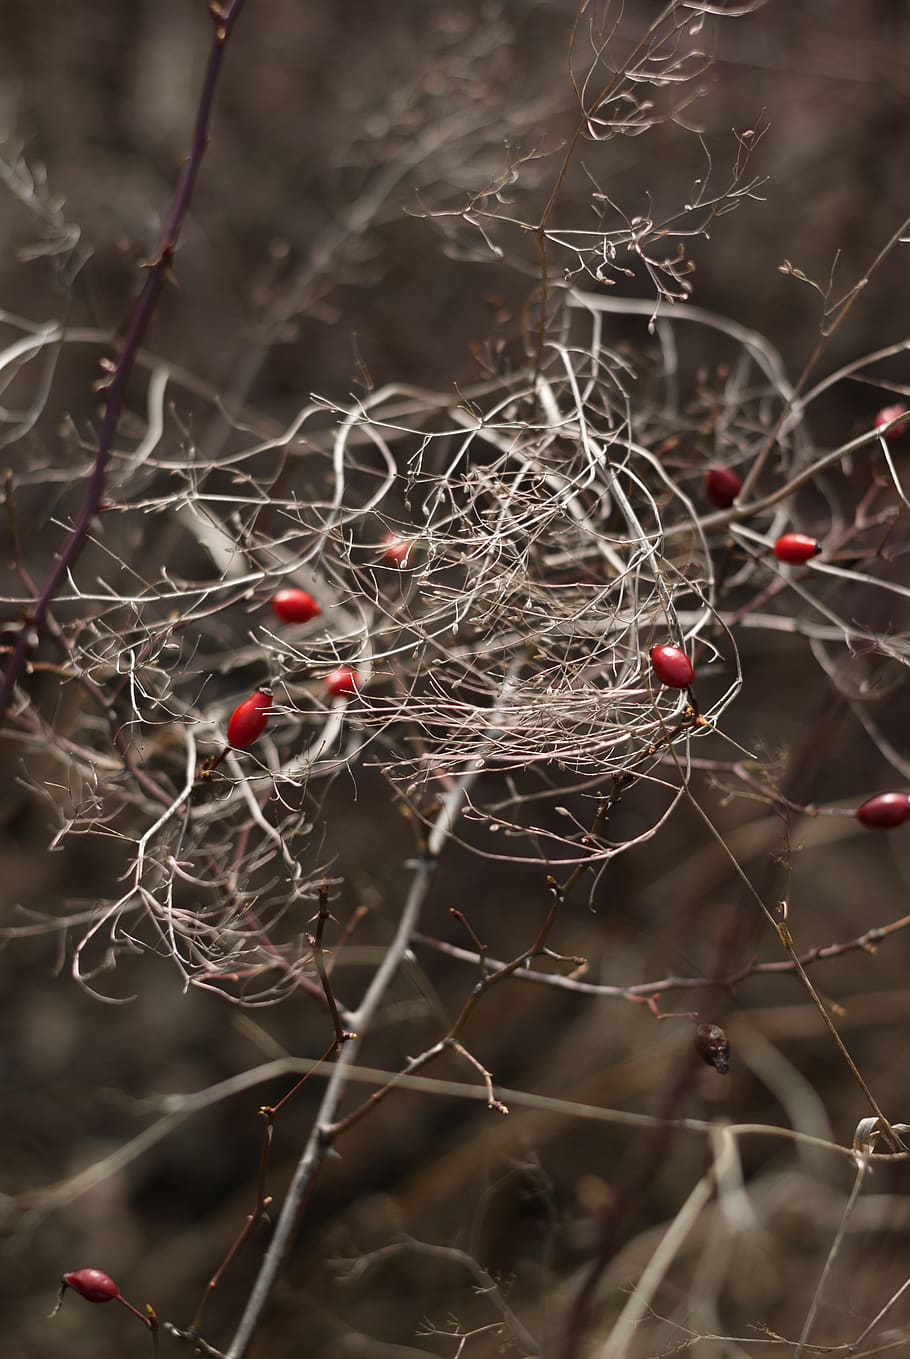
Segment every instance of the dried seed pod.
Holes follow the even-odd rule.
[[[267,689],[263,688],[258,690],[235,709],[229,721],[227,731],[228,746],[238,749],[245,748],[255,742],[265,729],[272,700],[271,692]]]
[[[286,623],[306,623],[321,614],[321,608],[314,598],[304,590],[295,588],[287,588],[278,591],[271,599],[271,607],[277,618]]]
[[[694,679],[694,669],[687,655],[681,648],[666,643],[651,648],[649,655],[654,673],[659,681],[667,687],[682,689],[690,686]]]
[[[789,564],[798,565],[804,564],[822,552],[822,546],[818,541],[806,535],[797,533],[788,533],[777,539],[773,547],[774,555],[781,561]]]
[[[719,508],[724,509],[731,507],[742,489],[742,483],[738,474],[732,469],[723,465],[712,465],[706,472],[704,482],[706,495],[711,502]]]
[[[720,1074],[728,1074],[730,1061],[730,1043],[725,1031],[718,1025],[710,1023],[701,1023],[695,1030],[694,1042],[695,1050],[704,1062],[712,1067]]]
[[[886,830],[895,828],[903,824],[910,818],[910,794],[903,792],[888,792],[875,795],[867,800],[857,808],[854,814],[861,824],[868,828]]]
[[[327,694],[331,699],[355,697],[359,693],[360,679],[356,670],[348,666],[342,666],[330,672],[324,678],[323,683]]]

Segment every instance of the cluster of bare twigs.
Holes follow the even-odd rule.
[[[95,345],[101,356],[101,422],[71,420],[56,451],[9,472],[4,489],[16,618],[5,637],[7,729],[25,779],[57,820],[54,847],[82,835],[109,839],[123,877],[105,901],[69,902],[63,914],[15,921],[7,935],[64,934],[75,979],[102,998],[122,1000],[112,969],[121,954],[153,949],[177,967],[184,984],[248,1007],[306,994],[326,1012],[329,1042],[314,1068],[329,1081],[228,1357],[240,1359],[251,1344],[315,1179],[333,1144],[400,1086],[421,1089],[423,1067],[454,1053],[492,1110],[509,1111],[492,1073],[467,1045],[468,1020],[500,983],[528,981],[578,995],[645,1003],[659,1019],[662,994],[696,989],[728,997],[751,977],[794,974],[825,1022],[875,1121],[854,1150],[858,1189],[878,1139],[899,1159],[901,1136],[866,1084],[807,972],[820,961],[878,944],[906,927],[908,916],[807,948],[795,944],[786,908],[726,850],[750,906],[783,958],[742,957],[751,936],[736,922],[700,973],[616,984],[586,976],[586,959],[556,952],[564,904],[582,883],[593,903],[608,865],[652,841],[681,806],[697,812],[709,843],[723,840],[709,808],[712,787],[760,804],[769,853],[800,814],[852,834],[851,812],[873,789],[845,784],[834,803],[816,807],[796,763],[784,774],[741,747],[729,720],[748,676],[739,651],[782,633],[802,641],[897,782],[910,781],[910,760],[879,701],[904,689],[910,648],[905,620],[908,502],[897,453],[902,413],[828,448],[814,443],[811,416],[835,383],[875,374],[907,341],[818,377],[829,339],[887,254],[902,244],[906,223],[843,297],[820,285],[819,345],[795,384],[770,340],[691,305],[686,243],[761,189],[750,162],[763,128],[738,133],[728,179],[719,187],[708,156],[685,205],[631,213],[589,177],[595,227],[562,223],[561,205],[582,148],[683,123],[711,61],[711,25],[758,11],[683,0],[630,38],[621,5],[580,5],[570,55],[577,124],[561,153],[516,152],[456,209],[419,200],[458,252],[479,231],[486,251],[509,259],[512,237],[535,240],[536,289],[520,347],[490,349],[482,381],[453,393],[390,385],[346,401],[312,396],[283,427],[244,405],[246,389],[220,399],[178,366],[139,348],[172,259],[204,149],[221,54],[241,5],[213,6],[216,36],[192,152],[166,230],[119,350],[96,333],[4,314],[0,382],[18,401],[2,414],[12,442],[40,428],[52,406],[54,374],[71,350]],[[322,824],[338,778],[380,768],[415,834],[411,884],[391,940],[359,1002],[336,976],[358,916],[341,931],[328,913],[338,865],[325,858]],[[415,950],[477,968],[477,980],[450,1025],[360,1103],[345,1107],[360,1051],[397,972]],[[540,866],[543,907],[511,958],[490,957],[483,927],[469,912],[452,911],[467,938],[457,943],[424,931],[421,917],[441,855],[455,845],[504,864]],[[649,1152],[628,1179],[640,1189],[673,1126],[705,1135],[713,1157],[617,1318],[604,1354],[621,1359],[688,1233],[716,1198],[732,1220],[746,1213],[738,1146],[751,1129],[718,1130],[683,1117],[691,1066],[668,1089]],[[426,127],[395,159],[281,296],[263,296],[262,353],[320,296],[320,269],[386,210],[394,187],[438,147]],[[596,1260],[577,1298],[563,1353],[576,1355],[629,1204],[621,1195],[604,1216]],[[457,1354],[493,1330],[529,1355],[540,1349],[481,1263],[467,1266],[498,1314],[495,1322],[451,1329]],[[267,684],[273,703],[262,739],[224,754],[226,721],[241,700]],[[206,1299],[270,1205],[265,1181],[275,1118],[296,1087],[270,1107],[254,1210],[212,1281]],[[36,493],[60,497],[53,563],[34,550],[26,525]],[[58,254],[71,239],[58,208],[15,163],[6,181],[40,210]],[[692,686],[664,686],[647,660],[658,642],[684,648],[696,667]],[[308,591],[321,611],[304,625],[276,622],[269,600],[287,586]],[[786,529],[812,534],[824,551],[809,564],[782,565],[772,547]],[[601,285],[632,276],[652,292],[638,301],[576,287],[580,274]],[[741,492],[720,507],[705,494],[710,466],[734,472]],[[356,671],[357,691],[332,695],[322,681],[339,664]],[[698,328],[716,360],[693,366],[684,334]],[[174,1332],[208,1354],[199,1308],[194,1326]],[[465,101],[453,140],[478,133]],[[65,493],[81,477],[90,490],[75,512]],[[81,1192],[81,1180],[55,1187],[47,1203]],[[818,1297],[796,1351],[804,1352]]]

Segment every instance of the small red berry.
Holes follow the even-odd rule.
[[[101,1270],[93,1268],[84,1268],[63,1275],[63,1283],[77,1292],[88,1301],[95,1303],[110,1301],[118,1296],[119,1288],[111,1278]]]
[[[874,796],[868,799],[856,809],[855,816],[866,828],[887,830],[898,827],[910,818],[910,794],[902,792],[886,792]]]
[[[389,532],[383,539],[383,560],[389,564],[402,568],[408,565],[410,555],[414,547],[414,541]]]
[[[115,1282],[103,1271],[93,1268],[85,1268],[66,1273],[62,1277],[55,1308],[51,1316],[55,1315],[61,1306],[66,1289],[71,1288],[86,1300],[92,1303],[103,1303],[119,1298],[119,1289]]]
[[[322,614],[320,606],[307,591],[295,588],[287,588],[278,591],[271,599],[271,607],[277,618],[286,623],[305,623]]]
[[[228,745],[234,748],[245,748],[255,742],[265,729],[272,700],[271,692],[266,689],[260,689],[238,706],[234,711],[229,721],[227,731]]]
[[[882,408],[876,415],[874,421],[874,428],[879,429],[906,413],[907,408],[899,403]],[[884,436],[887,441],[891,442],[903,436],[907,428],[906,424],[895,426],[887,431]]]
[[[666,686],[679,689],[689,688],[694,679],[694,670],[690,660],[681,648],[666,643],[652,647],[649,654],[653,670],[658,680]]]
[[[789,564],[798,565],[804,564],[822,552],[822,546],[818,541],[806,535],[795,533],[788,533],[777,539],[774,545],[773,551],[778,560]]]
[[[706,494],[709,500],[719,508],[724,509],[731,507],[742,489],[741,479],[733,469],[722,465],[712,465],[706,472],[704,482]]]
[[[354,697],[359,693],[360,679],[358,673],[352,667],[342,666],[330,672],[325,677],[323,683],[327,694],[331,699]]]

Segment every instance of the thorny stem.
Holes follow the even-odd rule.
[[[260,1221],[265,1217],[273,1199],[266,1191],[269,1157],[274,1128],[273,1118],[269,1117],[262,1142],[257,1180],[255,1204],[220,1265],[209,1281],[200,1302],[192,1324],[188,1331],[181,1334],[187,1339],[195,1338],[201,1325],[205,1308],[228,1267]]]
[[[354,1034],[339,1052],[309,1136],[294,1173],[276,1226],[242,1317],[226,1355],[226,1359],[244,1359],[296,1233],[298,1221],[338,1131],[337,1117],[348,1083],[347,1069],[354,1066],[361,1046],[387,990],[409,950],[410,939],[430,889],[442,851],[449,840],[471,787],[482,767],[486,742],[468,769],[445,796],[427,839],[424,854],[414,862],[411,885],[403,906],[396,931],[358,1007],[348,1015]],[[517,661],[491,714],[491,736],[499,712],[509,703]]]
[[[313,1065],[274,1106],[270,1105],[262,1106],[259,1112],[268,1119],[271,1124],[283,1108],[311,1078],[331,1056],[338,1051],[338,1041],[334,1038]]]
[[[314,961],[323,989],[327,1006],[331,1016],[335,1032],[336,1045],[339,1050],[354,1034],[344,1029],[326,966],[322,943],[325,926],[330,916],[328,908],[328,884],[323,883],[319,890],[319,903],[315,933],[310,939]]]
[[[495,1096],[491,1074],[458,1040],[473,1011],[488,991],[509,977],[518,974],[534,958],[547,954],[546,944],[567,896],[586,871],[587,865],[583,861],[571,873],[562,887],[551,876],[546,880],[552,899],[544,920],[533,943],[515,958],[480,980],[474,988],[448,1032],[435,1044],[407,1062],[403,1069],[384,1086],[376,1091],[335,1126],[333,1132],[337,1135],[348,1130],[370,1113],[395,1089],[401,1079],[417,1073],[446,1051],[454,1051],[480,1074],[486,1086],[489,1109],[502,1114],[508,1114],[508,1107]],[[595,836],[608,812],[609,800],[605,799],[598,806],[589,837]]]
[[[712,988],[730,990],[754,976],[795,972],[797,964],[804,968],[855,951],[874,953],[876,945],[885,939],[910,927],[910,914],[886,925],[871,928],[855,938],[846,941],[811,947],[795,959],[760,962],[754,959],[726,975],[714,977],[697,976],[687,977],[671,975],[649,982],[623,986],[584,981],[577,976],[540,972],[523,968],[514,974],[516,980],[567,990],[578,994],[636,1001],[646,997],[658,997],[667,991]],[[494,972],[508,966],[505,962],[426,935],[418,931],[411,937],[413,942],[460,961]]]
[[[0,727],[5,719],[29,651],[35,647],[44,627],[48,608],[86,545],[93,520],[101,508],[108,466],[121,415],[126,389],[144,336],[170,274],[171,264],[191,201],[207,145],[215,92],[227,42],[246,0],[231,0],[223,6],[213,4],[214,35],[201,91],[190,148],[159,244],[128,322],[119,358],[108,363],[107,392],[94,463],[81,509],[56,562],[20,628],[0,686]]]
[[[729,858],[734,871],[772,926],[789,957],[792,970],[796,973],[821,1017],[856,1082],[872,1110],[881,1122],[883,1136],[893,1151],[899,1151],[904,1148],[872,1093],[848,1050],[823,1002],[815,989],[796,952],[792,936],[786,924],[776,919],[728,849],[722,837],[707,814],[701,807],[697,799],[690,797],[691,804]]]
[[[690,803],[728,859],[734,872],[773,928],[789,957],[792,966],[822,1018],[842,1057],[873,1112],[881,1121],[883,1137],[894,1152],[904,1149],[887,1118],[877,1102],[840,1035],[828,1011],[799,960],[790,930],[784,917],[778,921],[726,844],[722,835],[689,788],[672,744],[669,749],[689,795]],[[842,695],[835,695],[826,705],[820,719],[829,723],[840,715],[843,708]],[[806,756],[810,766],[820,757],[817,744]],[[801,769],[796,777],[806,781],[807,771]]]
[[[616,1252],[626,1220],[657,1171],[670,1145],[672,1123],[693,1087],[699,1058],[691,1048],[662,1094],[658,1116],[660,1122],[645,1140],[632,1145],[616,1176],[618,1190],[602,1216],[594,1255],[570,1304],[559,1359],[575,1359],[581,1349],[601,1280]],[[834,725],[845,709],[840,695],[826,700],[818,716],[809,727],[802,748],[794,755],[786,784],[787,795],[798,797],[814,776],[822,751],[828,748]],[[779,934],[778,923],[765,904],[762,895],[740,865],[698,800],[689,792],[690,802],[729,860],[747,896],[758,903],[764,915]],[[741,950],[743,932],[747,927],[747,912],[736,912],[718,950],[720,977],[730,971],[728,961]],[[897,1151],[897,1138],[882,1116],[882,1134]],[[771,869],[768,857],[761,859],[764,879],[770,878]],[[683,768],[677,763],[679,775],[688,791]],[[831,1026],[822,1005],[818,1002],[824,1018]],[[676,759],[674,747],[669,745],[671,756]],[[796,961],[791,945],[791,961]]]
[[[410,933],[418,918],[434,875],[437,861],[435,856],[421,859],[416,863],[410,891],[403,907],[396,933],[361,1003],[350,1018],[358,1036],[344,1045],[334,1066],[310,1134],[295,1171],[270,1243],[234,1338],[226,1353],[226,1359],[241,1359],[246,1354],[294,1237],[299,1218],[332,1143],[332,1126],[347,1086],[347,1068],[354,1063],[364,1035],[407,950]]]
[[[846,318],[873,275],[910,229],[910,218],[907,218],[878,252],[863,276],[836,309],[836,317],[826,329],[823,316],[818,340],[795,385],[788,404],[782,411],[775,425],[755,459],[744,481],[740,494],[741,500],[745,501],[753,491],[767,461],[774,449],[781,432],[789,420],[819,360],[828,346],[830,340]]]
[[[114,703],[76,660],[76,648],[49,608],[45,612],[45,623],[47,631],[72,663],[77,680],[106,718],[114,744],[130,777],[153,799],[166,806],[170,803],[170,795],[135,764],[123,731]],[[35,596],[39,591],[24,562],[22,555],[12,471],[8,469],[5,477],[4,490],[4,504],[7,511],[13,555],[12,564],[27,590]]]
[[[450,916],[460,924],[474,944],[477,950],[477,957],[482,969],[485,965],[486,948],[462,911],[453,907],[449,911]]]

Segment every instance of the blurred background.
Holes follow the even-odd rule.
[[[281,425],[315,392],[339,401],[369,385],[413,384],[446,392],[484,377],[491,352],[518,357],[537,267],[529,232],[502,229],[502,260],[456,217],[468,200],[529,152],[512,194],[516,219],[535,220],[576,119],[567,56],[577,7],[565,0],[318,4],[313,0],[249,0],[228,51],[211,142],[175,273],[146,344],[195,375],[200,415],[213,391]],[[109,1155],[155,1121],[158,1095],[195,1091],[284,1053],[313,1057],[328,1041],[324,1013],[303,998],[251,1013],[182,989],[166,961],[148,953],[119,963],[116,1007],[90,998],[69,978],[66,938],[38,927],[114,890],[121,848],[100,834],[55,844],[60,805],[41,789],[45,772],[7,741],[2,794],[3,988],[3,1276],[9,1355],[82,1359],[142,1352],[134,1321],[70,1298],[53,1324],[46,1320],[61,1272],[86,1265],[107,1269],[132,1301],[184,1326],[252,1204],[262,1129],[257,1107],[283,1093],[283,1080],[212,1105],[79,1193],[36,1194]],[[401,1091],[348,1136],[323,1176],[254,1352],[265,1356],[455,1354],[467,1330],[466,1354],[499,1352],[498,1314],[460,1254],[482,1264],[546,1352],[553,1352],[625,1177],[634,1176],[639,1132],[518,1103],[507,1120],[467,1102]],[[819,293],[780,271],[785,261],[841,294],[857,281],[908,213],[906,164],[910,141],[910,9],[900,0],[773,0],[753,15],[717,25],[715,60],[681,122],[581,150],[554,223],[593,224],[592,182],[630,216],[686,202],[708,159],[724,184],[742,131],[767,127],[753,155],[754,195],[692,242],[694,302],[766,334],[795,379],[818,337]],[[8,188],[0,187],[0,307],[22,319],[116,330],[127,314],[140,262],[151,254],[187,147],[212,26],[203,0],[90,0],[68,8],[21,0],[0,10],[0,122]],[[693,1330],[741,1340],[697,1340],[698,1355],[778,1353],[754,1327],[797,1338],[852,1180],[849,1163],[759,1139],[743,1144],[750,1219],[730,1272],[722,1210],[701,1217],[660,1298],[676,1319],[659,1343]],[[493,992],[470,1028],[471,1047],[505,1088],[615,1109],[657,1112],[690,1056],[691,1023],[658,1022],[646,1007],[516,982]],[[589,901],[587,888],[569,902],[555,948],[592,959],[591,979],[623,984],[709,969],[732,918],[750,907],[722,851],[684,807],[646,852],[621,857]],[[848,1146],[866,1107],[817,1014],[791,976],[760,975],[729,996],[684,993],[680,1010],[715,1005],[733,1040],[733,1072],[696,1071],[683,1111],[693,1117],[792,1125]],[[803,947],[850,939],[907,913],[910,837],[863,837],[850,821],[782,823],[763,806],[716,787],[711,813],[768,901],[790,894]],[[803,800],[834,800],[894,781],[799,639],[782,638],[771,655],[744,639],[744,666],[758,678],[731,712],[728,732],[780,770],[799,770]],[[338,984],[351,1004],[394,929],[412,844],[378,769],[331,788],[324,855],[342,879],[335,910],[342,922],[367,905]],[[903,1065],[910,1005],[907,940],[899,933],[875,951],[850,951],[815,977],[868,1084],[893,1120],[909,1119]],[[850,1229],[814,1338],[834,1344],[858,1334],[909,1270],[906,1171],[879,1168]],[[540,871],[452,851],[434,887],[424,931],[463,944],[447,913],[464,907],[494,957],[528,946],[548,902]],[[673,1138],[627,1214],[600,1292],[593,1336],[602,1335],[707,1161],[703,1137]],[[474,973],[426,950],[399,979],[364,1058],[390,1071],[461,1007]],[[906,336],[907,255],[896,251],[834,339],[816,376]],[[4,468],[52,457],[55,433],[68,418],[85,432],[97,415],[93,360],[74,349],[59,362],[39,429],[3,450]],[[842,382],[812,409],[811,432],[820,450],[850,437],[910,378],[902,356],[875,369],[885,386]],[[272,1191],[279,1200],[316,1110],[316,1081],[281,1115],[272,1150]],[[232,1333],[265,1233],[240,1256],[210,1305],[204,1332],[216,1347]],[[23,497],[21,531],[40,565],[56,544],[53,495]],[[615,43],[628,48],[659,7],[637,0],[616,11]],[[742,929],[736,965],[780,956],[766,926]],[[897,749],[910,759],[900,687],[881,696]],[[614,294],[652,297],[646,276],[618,279]],[[648,349],[645,325],[628,322],[616,343]],[[718,361],[693,331],[688,365]],[[37,181],[26,192],[11,170],[21,157]],[[899,1354],[910,1312],[889,1317]],[[431,1073],[464,1081],[464,1069],[443,1061]],[[907,627],[897,611],[881,627]]]

